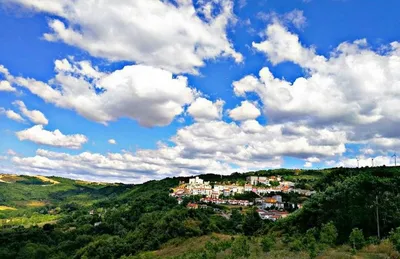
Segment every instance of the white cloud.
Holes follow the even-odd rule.
[[[15,121],[19,122],[23,122],[25,121],[21,116],[21,115],[17,113],[12,110],[5,110],[5,109],[0,107],[0,114],[3,114],[8,118]]]
[[[220,56],[232,56],[236,62],[242,62],[242,55],[236,52],[227,37],[226,30],[230,23],[234,21],[233,4],[231,0],[199,1],[196,9],[191,1],[185,0],[179,0],[174,4],[168,1],[150,1],[146,0],[124,1],[95,1],[89,2],[85,0],[70,1],[60,0],[51,1],[35,0],[5,0],[5,3],[16,3],[26,8],[39,12],[44,12],[56,17],[49,19],[49,25],[51,32],[44,34],[44,38],[49,41],[62,41],[68,44],[84,49],[94,56],[106,58],[113,61],[120,60],[126,60],[166,69],[175,73],[188,72],[194,73],[198,67],[202,67],[206,59],[214,59]],[[204,19],[200,18],[200,14],[203,14]],[[103,26],[106,20],[107,26]]]
[[[13,156],[17,156],[17,154],[14,150],[10,149],[7,150],[7,155]]]
[[[10,83],[7,81],[3,80],[1,81],[0,82],[0,91],[12,92],[16,92],[16,88],[12,87]]]
[[[16,101],[12,103],[17,106],[22,114],[26,117],[32,122],[36,124],[45,125],[49,124],[47,119],[43,113],[37,110],[28,110],[24,102],[20,101]]]
[[[43,129],[43,125],[36,125],[28,129],[21,131],[15,133],[18,139],[22,141],[26,140],[31,141],[37,144],[51,146],[56,147],[60,147],[72,149],[80,149],[88,140],[86,136],[80,134],[70,135],[65,135],[58,130],[52,131],[48,131]]]
[[[305,162],[304,167],[307,168],[311,168],[313,166],[312,162],[307,162],[309,161]]]
[[[242,8],[246,6],[247,4],[247,0],[240,0],[238,1],[239,5],[239,8]]]
[[[359,166],[362,167],[367,166],[371,167],[372,165],[375,166],[384,166],[382,165],[389,166],[394,166],[394,159],[393,159],[389,156],[377,156],[373,157],[367,156],[361,156],[357,158],[345,157],[340,161],[336,163],[336,166],[351,167],[357,167],[357,166],[359,162]],[[358,162],[357,161],[358,158]]]
[[[115,139],[110,139],[109,138],[108,143],[112,145],[116,145],[117,143]]]
[[[248,93],[255,92],[260,98],[264,106],[264,113],[268,118],[269,123],[297,122],[313,128],[332,128],[347,132],[348,143],[356,143],[365,144],[369,142],[377,147],[393,149],[400,146],[399,142],[400,132],[396,129],[400,127],[400,109],[398,104],[400,93],[400,43],[395,42],[385,47],[386,51],[375,51],[369,47],[366,40],[358,40],[352,43],[345,42],[341,44],[327,57],[316,54],[314,47],[307,48],[300,43],[298,36],[290,32],[279,23],[273,23],[266,28],[266,40],[260,43],[253,43],[254,48],[264,53],[273,64],[284,62],[292,62],[301,67],[305,72],[305,76],[297,78],[292,82],[275,77],[267,67],[261,69],[258,76],[248,75],[233,84],[235,93],[239,96],[244,96]]]
[[[273,23],[280,23],[285,25],[292,24],[298,29],[301,29],[305,27],[307,23],[307,20],[302,10],[295,9],[291,11],[283,14],[279,14],[275,12],[266,13],[261,11],[257,13],[257,18],[264,21],[269,21]]]
[[[315,50],[311,48],[305,48],[300,44],[298,35],[291,33],[284,27],[279,23],[275,22],[267,27],[266,34],[267,40],[260,43],[253,42],[252,46],[259,51],[266,53],[269,59],[273,64],[277,64],[286,61],[291,61],[297,64],[304,64],[312,62],[318,58],[315,53]],[[322,60],[323,61],[322,57],[318,57]]]
[[[240,106],[237,107],[230,111],[229,112],[229,116],[233,119],[238,121],[247,120],[251,120],[255,119],[261,115],[261,113],[257,107],[252,103],[248,101],[243,101]]]
[[[296,27],[300,29],[304,27],[306,25],[307,21],[306,17],[304,15],[303,11],[295,9],[295,10],[292,11],[285,14],[284,15],[283,19],[290,22]]]
[[[175,117],[183,112],[183,107],[193,101],[196,91],[188,86],[187,78],[183,76],[173,76],[169,71],[142,65],[132,65],[108,74],[99,71],[87,61],[75,62],[64,59],[55,61],[56,76],[48,84],[34,79],[19,77],[11,78],[14,83],[26,88],[43,99],[60,107],[74,110],[81,115],[90,120],[106,124],[107,123],[124,117],[136,120],[142,125],[148,127],[169,125]]]
[[[225,101],[219,100],[218,100],[214,103],[202,97],[199,97],[188,107],[187,112],[197,121],[206,121],[218,119],[221,119],[224,102]]]
[[[306,159],[306,161],[312,163],[316,163],[320,162],[320,159],[316,157],[310,157]]]
[[[322,161],[317,157],[310,157],[306,159],[305,162],[304,167],[307,168],[312,168],[314,163],[318,163]]]
[[[152,179],[159,179],[170,176],[183,175],[191,175],[207,173],[227,174],[236,171],[245,171],[280,167],[283,162],[282,156],[290,156],[315,161],[322,158],[339,156],[345,152],[342,132],[335,132],[333,137],[336,141],[314,141],[325,134],[322,130],[304,129],[305,134],[301,136],[297,133],[290,134],[283,131],[285,125],[262,126],[256,121],[244,121],[241,125],[219,121],[198,122],[180,129],[170,140],[174,144],[170,146],[160,143],[156,150],[140,149],[134,153],[110,153],[105,155],[86,152],[76,155],[39,150],[35,156],[13,158],[13,162],[19,171],[27,173],[37,173],[50,175],[55,174],[67,177],[102,180],[113,180],[136,183]]]

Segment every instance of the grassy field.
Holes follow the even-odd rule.
[[[153,257],[166,258],[171,257],[182,254],[186,252],[193,252],[201,250],[205,245],[208,241],[217,240],[229,240],[232,236],[228,235],[218,234],[214,233],[214,234],[206,236],[191,238],[185,240],[179,239],[172,240],[166,244],[159,250],[152,253]]]
[[[238,236],[218,234],[214,234],[186,239],[174,239],[165,244],[162,248],[156,251],[148,252],[143,253],[133,258],[171,258],[195,258],[197,252],[204,251],[207,243],[213,243],[221,241],[228,241]],[[334,248],[328,248],[316,255],[316,259],[387,259],[391,258],[395,259],[400,258],[400,253],[397,252],[391,243],[384,239],[379,245],[369,245],[358,251],[354,251],[350,246],[345,245]],[[302,251],[290,251],[288,247],[279,240],[275,243],[275,247],[272,251],[267,253],[263,251],[260,242],[260,238],[254,238],[249,239],[250,251],[250,255],[246,258],[253,259],[263,258],[272,259],[287,259],[291,258],[302,259],[309,259],[310,255],[306,252]],[[218,252],[216,256],[217,259],[229,258],[233,255],[230,247],[224,251]]]
[[[1,219],[0,222],[0,227],[5,226],[13,226],[18,225],[26,227],[29,227],[35,225],[39,225],[39,226],[43,225],[47,223],[55,223],[60,217],[60,215],[46,215],[36,214],[29,217],[17,217],[6,219]]]
[[[114,184],[106,185],[101,185],[67,179],[56,177],[32,176],[0,175],[0,226],[7,225],[21,225],[25,226],[38,225],[54,222],[69,212],[62,209],[65,207],[75,207],[85,208],[91,206],[96,202],[107,199],[114,194],[118,194],[120,186]],[[122,190],[129,188],[125,186],[120,189]]]

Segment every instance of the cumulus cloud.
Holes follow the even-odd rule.
[[[264,21],[269,21],[274,23],[289,24],[293,24],[297,29],[301,29],[305,27],[307,22],[307,20],[302,10],[295,9],[291,11],[283,14],[279,14],[275,12],[266,13],[262,11],[257,14],[257,18]]]
[[[261,69],[258,76],[248,75],[233,84],[235,93],[239,96],[244,96],[248,93],[256,93],[264,105],[264,112],[271,123],[297,122],[312,128],[327,128],[332,127],[346,132],[349,143],[358,143],[363,144],[370,142],[377,147],[394,149],[399,146],[400,131],[394,129],[400,128],[400,109],[398,105],[400,94],[400,43],[394,42],[385,47],[386,51],[375,51],[369,47],[366,40],[358,40],[354,42],[345,42],[341,44],[327,57],[317,54],[315,49],[311,47],[305,47],[299,40],[298,36],[290,32],[281,23],[271,23],[266,30],[266,39],[259,43],[253,43],[253,47],[266,55],[273,65],[285,62],[291,62],[301,67],[305,72],[304,77],[300,77],[291,82],[284,79],[276,78],[267,67]]]
[[[115,139],[110,139],[109,138],[108,143],[112,145],[116,145],[117,143]]]
[[[56,174],[68,177],[77,177],[91,179],[119,179],[120,181],[136,183],[151,179],[159,179],[170,176],[183,175],[193,175],[207,173],[227,174],[236,171],[245,171],[281,167],[283,162],[283,156],[290,156],[315,161],[329,157],[340,156],[346,151],[342,132],[334,132],[335,136],[324,142],[319,142],[314,140],[325,134],[323,130],[309,129],[306,135],[291,134],[283,131],[285,125],[271,125],[263,126],[253,120],[243,121],[240,125],[220,121],[201,121],[182,128],[169,140],[174,144],[170,145],[159,143],[158,149],[140,149],[134,153],[110,153],[105,155],[86,152],[76,155],[39,150],[34,157],[14,157],[13,161],[16,167],[23,172],[47,174]]]
[[[68,44],[84,49],[94,56],[107,58],[112,61],[125,60],[162,68],[176,73],[187,72],[196,73],[196,68],[204,66],[204,60],[225,56],[233,57],[236,62],[242,62],[242,55],[236,52],[227,37],[226,30],[230,23],[234,21],[233,2],[229,0],[205,1],[199,1],[195,8],[193,1],[183,0],[172,2],[166,1],[150,1],[146,0],[124,1],[91,1],[81,0],[73,1],[57,0],[53,1],[33,0],[5,0],[5,3],[14,3],[34,11],[47,13],[53,17],[49,21],[50,32],[43,35],[47,41],[62,41]],[[103,22],[107,20],[107,27]]]
[[[370,166],[368,167],[375,166],[384,166],[382,165],[389,166],[394,166],[394,159],[393,159],[389,156],[377,156],[373,157],[369,156],[361,156],[357,158],[345,157],[338,162],[337,161],[336,166],[351,167],[357,167],[358,165],[361,167]]]
[[[20,114],[19,114],[12,110],[7,110],[3,108],[0,107],[0,115],[3,114],[8,118],[15,121],[19,122],[23,122],[25,121]]]
[[[0,81],[0,91],[11,92],[16,92],[16,88],[12,87],[10,83],[8,81],[4,80]]]
[[[17,156],[17,152],[13,151],[15,150],[9,149],[8,149],[6,153],[7,153],[7,155],[13,156]]]
[[[197,121],[206,121],[210,120],[221,119],[223,109],[224,101],[220,100],[218,100],[214,103],[209,100],[202,97],[199,97],[188,107],[187,112]]]
[[[304,167],[307,168],[312,168],[314,163],[319,163],[321,160],[317,157],[310,157],[306,159],[305,162]]]
[[[52,131],[48,131],[43,128],[43,125],[36,125],[28,129],[17,132],[16,131],[16,135],[20,141],[28,140],[37,144],[51,146],[56,147],[60,147],[72,149],[80,149],[88,140],[86,136],[80,134],[70,135],[65,135],[57,129],[58,130]]]
[[[22,114],[26,117],[32,122],[36,124],[42,125],[46,125],[48,124],[48,120],[47,119],[43,113],[37,110],[28,110],[24,102],[20,101],[16,101],[12,103],[17,106]]]
[[[311,168],[313,166],[312,162],[306,161],[304,165],[305,168]]]
[[[26,88],[47,102],[52,103],[59,107],[75,110],[79,114],[90,120],[106,124],[123,117],[136,120],[142,125],[148,127],[169,125],[175,117],[183,112],[184,106],[193,101],[196,91],[188,86],[187,78],[183,76],[176,76],[165,70],[143,65],[131,65],[110,73],[101,72],[88,61],[77,61],[64,59],[55,61],[56,76],[47,83],[24,77],[10,77],[13,83]]]
[[[259,109],[252,103],[248,101],[243,101],[240,106],[237,107],[230,111],[229,112],[229,116],[233,119],[238,121],[247,120],[251,120],[255,119],[261,115],[261,113]]]

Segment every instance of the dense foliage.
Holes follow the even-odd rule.
[[[276,170],[253,172],[245,174],[236,173],[230,176],[208,175],[201,176],[204,180],[229,182],[244,181],[247,175],[279,175],[307,188],[317,190],[317,194],[306,200],[294,194],[285,194],[283,198],[298,202],[304,202],[303,208],[291,214],[288,218],[275,222],[262,221],[254,209],[228,209],[221,206],[210,206],[206,209],[193,210],[185,207],[188,202],[199,200],[200,197],[189,197],[180,206],[175,199],[169,196],[169,190],[188,178],[171,178],[160,181],[151,181],[141,185],[99,185],[58,178],[54,178],[59,184],[44,183],[33,177],[22,177],[13,183],[0,183],[0,205],[12,207],[16,209],[0,211],[0,217],[4,223],[0,235],[0,258],[153,258],[156,254],[148,251],[158,250],[175,242],[181,244],[188,240],[220,233],[230,238],[212,239],[204,244],[197,250],[183,252],[175,258],[214,258],[218,257],[244,258],[269,254],[273,257],[279,258],[278,251],[282,249],[290,253],[313,258],[324,252],[343,244],[347,244],[354,250],[359,250],[365,246],[379,243],[377,236],[377,210],[379,215],[380,237],[400,250],[400,170],[396,168],[382,168],[347,169],[341,168],[313,171]],[[239,198],[255,199],[254,195],[246,194]],[[226,210],[222,216],[215,211]],[[33,201],[37,202],[35,206],[29,206]]]

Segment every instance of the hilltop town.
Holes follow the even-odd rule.
[[[302,207],[301,202],[296,202],[298,197],[308,197],[316,193],[314,191],[297,188],[295,183],[290,181],[286,181],[280,176],[247,176],[246,181],[238,182],[215,182],[205,181],[198,177],[190,178],[188,182],[181,181],[179,185],[171,190],[170,196],[175,197],[181,205],[186,197],[189,201],[191,197],[198,197],[198,199],[193,199],[185,205],[189,208],[194,209],[203,208],[208,208],[208,205],[212,205],[215,211],[220,211],[221,207],[215,206],[216,205],[231,209],[238,208],[256,206],[259,216],[264,220],[270,220],[274,221],[278,219],[286,217],[290,212]],[[224,213],[224,216],[229,215]]]

